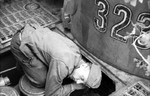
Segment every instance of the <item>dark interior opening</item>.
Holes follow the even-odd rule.
[[[23,74],[23,72],[22,71],[17,69],[16,67],[15,69],[16,65],[16,61],[12,53],[10,52],[12,51],[8,51],[2,54],[0,54],[0,77],[8,77],[10,80],[10,85],[8,86],[14,86],[18,84],[19,80]]]
[[[102,78],[101,85],[96,89],[91,89],[85,90],[87,89],[83,90],[77,90],[73,92],[72,92],[70,96],[108,96],[113,92],[115,91],[115,85],[114,81],[109,78],[106,74],[102,72]],[[63,84],[68,84],[73,82],[74,81],[68,78],[65,78]]]

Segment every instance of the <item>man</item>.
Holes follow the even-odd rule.
[[[11,48],[12,52],[17,59],[17,60],[21,62],[20,64],[27,78],[31,81],[33,86],[40,87],[45,87],[45,96],[68,96],[72,92],[75,90],[84,89],[85,85],[91,88],[95,88],[99,87],[101,80],[101,72],[100,65],[90,64],[92,63],[86,62],[81,58],[81,57],[79,49],[72,41],[57,33],[50,30],[51,29],[40,27],[42,26],[38,26],[27,24],[21,31],[21,32],[16,33],[12,39],[11,44]],[[62,85],[64,78],[69,77],[75,81],[77,83],[66,84],[68,85]]]

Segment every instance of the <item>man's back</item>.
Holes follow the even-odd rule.
[[[51,57],[65,62],[66,63],[70,62],[70,58],[73,63],[74,61],[72,60],[76,57],[80,57],[79,53],[80,53],[79,49],[72,41],[61,35],[57,33],[52,31],[47,28],[38,27],[36,30],[32,27],[30,25],[26,25],[26,27],[23,32],[22,35],[22,42],[20,48],[22,50],[23,50],[23,46],[27,44],[31,48],[33,52],[39,56],[41,58],[45,57],[47,59],[42,59],[47,62],[48,64]],[[69,58],[69,62],[68,60]]]

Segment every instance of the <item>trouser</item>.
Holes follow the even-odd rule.
[[[37,87],[43,87],[45,86],[47,71],[47,66],[46,66],[37,58],[33,55],[32,57],[27,57],[24,53],[23,54],[19,48],[21,43],[21,41],[19,37],[20,32],[17,32],[13,37],[11,41],[11,50],[14,55],[16,58],[18,62],[17,65],[21,67],[18,68],[22,68],[26,76],[29,80],[30,82],[31,80],[31,84]],[[24,50],[28,50],[30,49],[26,49]]]

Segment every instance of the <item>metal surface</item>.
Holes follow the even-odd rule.
[[[116,90],[116,91],[109,95],[112,96],[123,96],[119,94],[123,94],[123,91],[125,94],[125,91],[128,91],[124,89],[127,88],[127,89],[131,87],[131,85],[136,84],[139,82],[141,82],[139,83],[143,85],[141,86],[145,86],[143,87],[148,89],[148,93],[149,91],[150,85],[150,81],[145,79],[141,78],[138,77],[127,73],[114,67],[113,67],[99,59],[91,53],[88,51],[75,40],[75,38],[73,38],[71,34],[67,32],[67,33],[64,31],[61,25],[58,25],[57,27],[59,31],[60,32],[69,39],[73,41],[73,42],[77,44],[81,51],[81,54],[93,63],[100,64],[103,72],[110,78],[115,82]],[[143,95],[146,96],[148,95]]]
[[[138,46],[140,45],[136,44],[137,48],[140,52],[143,55],[140,55],[134,47],[133,42],[137,36],[143,32],[145,32],[145,33],[150,31],[148,28],[150,28],[150,23],[148,23],[150,20],[149,6],[150,0],[141,0],[139,3],[139,0],[87,0],[71,0],[75,2],[75,4],[72,4],[74,9],[75,8],[71,22],[71,30],[72,34],[74,37],[80,44],[83,47],[90,53],[94,55],[94,56],[112,66],[125,72],[145,79],[150,80],[150,65],[145,62],[146,61],[150,62],[149,61],[150,52],[149,48],[145,49],[141,48],[144,46]],[[138,63],[142,62],[142,64],[141,65]],[[144,57],[146,60],[142,58],[140,57]],[[136,1],[134,2],[129,2],[131,1]]]

